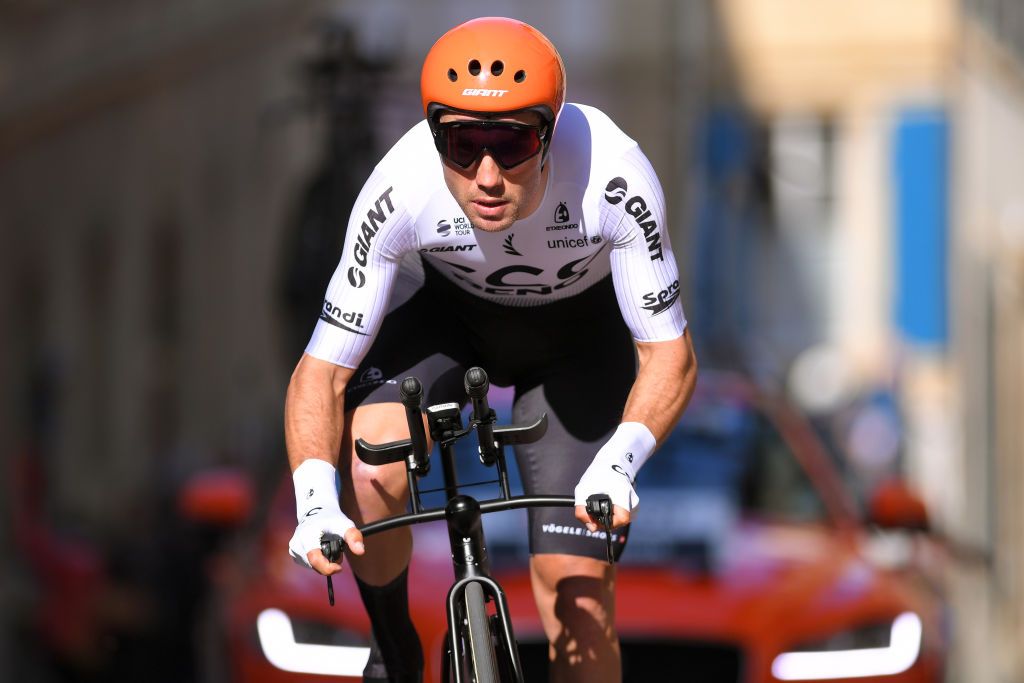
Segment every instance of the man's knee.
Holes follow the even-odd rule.
[[[550,606],[551,616],[566,627],[606,629],[614,621],[614,570],[605,563],[591,558],[563,555],[538,555],[533,558],[532,567],[535,588],[539,593],[539,602]]]
[[[347,476],[343,482],[343,508],[350,517],[361,522],[370,521],[392,514],[399,514],[405,509],[407,490],[407,480],[404,462],[380,466],[371,465],[360,460],[354,451],[355,439],[360,438],[372,443],[383,443],[408,438],[404,409],[401,405],[388,403],[360,406],[346,414],[345,433],[342,442],[341,462]]]

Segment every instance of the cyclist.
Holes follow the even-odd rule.
[[[591,493],[606,492],[613,498],[617,553],[624,547],[628,522],[639,501],[633,482],[639,469],[674,425],[694,389],[696,364],[680,302],[677,270],[665,225],[664,200],[656,175],[637,145],[595,108],[565,102],[564,64],[553,45],[533,27],[511,19],[487,17],[452,28],[428,51],[420,79],[425,119],[401,138],[374,170],[353,207],[343,252],[311,339],[292,376],[285,407],[287,449],[295,483],[298,524],[289,549],[296,560],[327,576],[342,569],[324,558],[318,546],[322,532],[341,534],[376,638],[364,681],[421,681],[424,656],[407,608],[407,572],[412,542],[408,527],[363,540],[355,526],[404,512],[408,491],[403,463],[370,467],[353,455],[354,437],[377,443],[408,438],[397,383],[410,374],[422,379],[429,403],[459,395],[464,370],[475,364],[486,368],[494,384],[515,386],[514,418],[521,421],[547,412],[551,421],[546,439],[515,451],[527,494],[575,494],[576,509],[530,509],[531,580],[550,648],[552,681],[619,681],[622,671],[614,622],[614,569],[607,565],[605,542],[582,505]],[[335,473],[340,473],[340,508]]]

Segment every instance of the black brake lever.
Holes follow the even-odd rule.
[[[611,530],[613,507],[610,497],[605,494],[593,494],[588,497],[586,507],[588,515],[596,521],[604,528],[606,535],[607,558],[610,565],[615,564],[612,542],[612,528]]]
[[[321,550],[326,559],[332,563],[336,563],[342,555],[345,545],[344,541],[339,535],[328,533],[324,533],[321,538]],[[329,604],[333,607],[335,603],[335,599],[333,585],[332,576],[326,576]]]

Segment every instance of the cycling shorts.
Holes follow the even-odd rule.
[[[486,370],[493,385],[514,387],[513,420],[517,423],[532,422],[543,413],[548,413],[548,432],[539,442],[514,447],[517,464],[526,495],[572,495],[577,482],[618,424],[636,373],[634,344],[618,308],[610,275],[575,297],[535,306],[509,307],[480,299],[456,286],[417,256],[403,262],[389,309],[374,343],[346,388],[346,409],[369,404],[399,401],[398,386],[403,378],[414,375],[423,382],[426,406],[464,398],[463,380],[466,369],[478,365]],[[560,553],[606,559],[607,550],[603,535],[590,534],[575,517],[573,508],[529,508],[530,553]],[[613,532],[615,555],[621,555],[628,536],[628,526]]]

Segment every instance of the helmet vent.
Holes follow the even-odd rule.
[[[469,62],[468,67],[469,73],[473,76],[477,76],[480,74],[481,68],[480,62],[475,59]]]
[[[496,77],[501,75],[504,70],[504,65],[502,61],[499,60],[492,63],[491,68],[491,74]]]
[[[516,83],[522,83],[526,78],[526,72],[523,70],[518,70],[514,75],[514,79]]]
[[[450,68],[447,73],[447,76],[450,81],[453,82],[457,81],[458,77],[457,73],[454,69]]]

